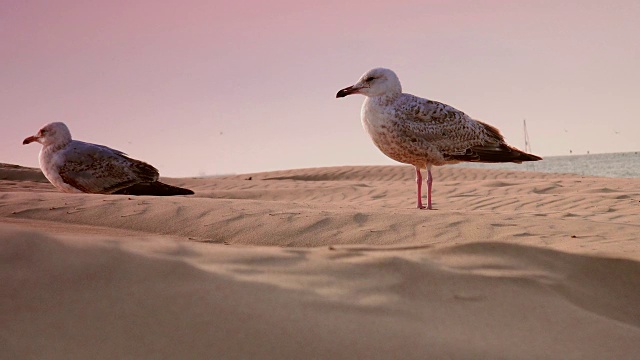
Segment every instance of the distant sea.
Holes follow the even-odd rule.
[[[492,164],[470,163],[462,163],[454,166],[478,168],[509,170],[546,172],[547,173],[569,173],[590,176],[597,176],[619,178],[640,178],[640,151],[635,152],[596,154],[543,157],[543,160],[535,162],[527,162],[520,164]]]

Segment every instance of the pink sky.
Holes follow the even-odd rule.
[[[446,103],[501,129],[509,142],[523,148],[522,119],[526,117],[534,153],[544,156],[573,153],[640,151],[640,1],[619,1],[266,1],[244,2],[198,1],[33,1],[7,0],[0,2],[0,141],[0,162],[36,167],[39,145],[22,146],[20,141],[50,121],[65,121],[76,139],[110,146],[154,165],[166,176],[187,176],[337,165],[393,164],[373,146],[360,124],[361,95],[335,100],[336,91],[355,82],[363,72],[380,65],[397,71],[406,92]]]

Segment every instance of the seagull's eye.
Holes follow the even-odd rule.
[[[369,78],[368,76],[365,80],[365,82],[370,82],[376,79],[374,78],[376,77],[371,76]]]

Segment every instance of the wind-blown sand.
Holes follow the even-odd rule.
[[[37,169],[0,165],[0,358],[84,359],[143,358],[265,358],[542,359],[635,359],[640,353],[640,179],[611,179],[566,175],[470,169],[448,167],[435,169],[434,212],[413,209],[415,184],[411,167],[397,166],[315,168],[214,178],[162,179],[167,183],[195,190],[195,197],[142,197],[63,194],[54,189]]]

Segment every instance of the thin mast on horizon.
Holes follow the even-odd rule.
[[[526,119],[523,119],[524,137],[524,151],[528,153],[532,153],[531,145],[527,129]],[[534,171],[535,171],[535,164],[531,163],[532,166]]]

